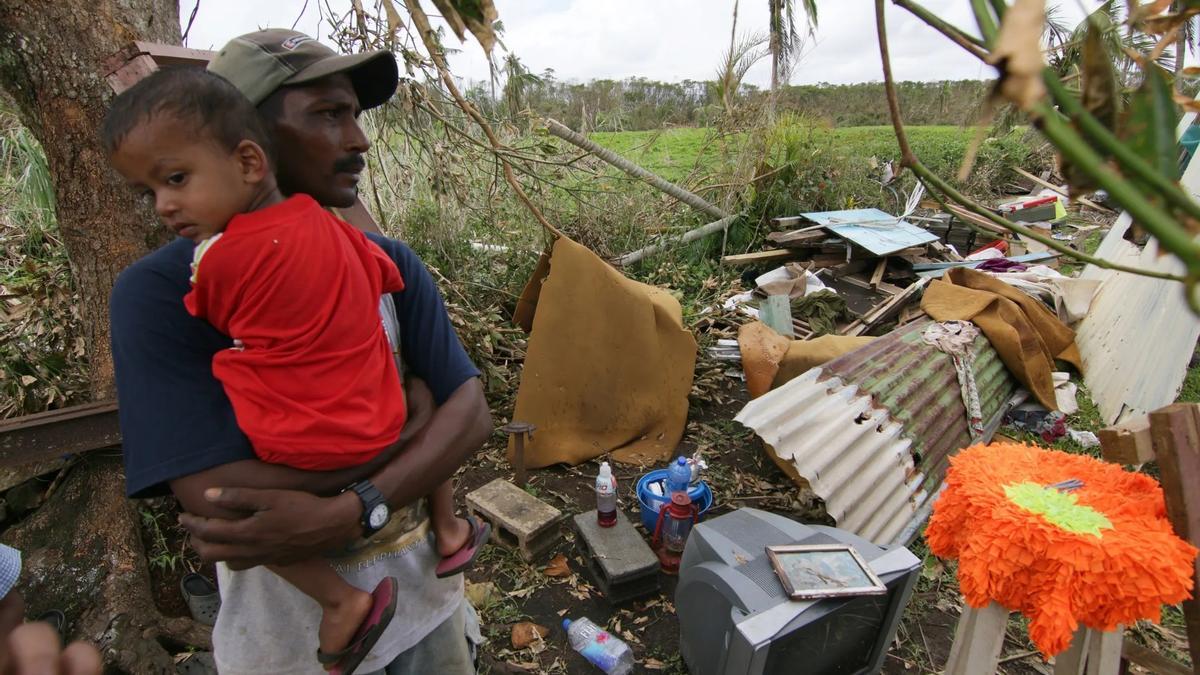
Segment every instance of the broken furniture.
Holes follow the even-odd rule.
[[[617,523],[611,527],[599,527],[596,510],[575,515],[573,520],[583,546],[588,568],[599,588],[611,604],[618,604],[636,598],[655,593],[659,590],[658,573],[659,561],[622,511],[617,509]]]
[[[492,541],[517,551],[527,561],[531,561],[554,545],[558,540],[558,525],[563,516],[562,512],[502,478],[498,478],[466,495],[467,510],[473,515],[487,520],[492,526]]]
[[[981,610],[965,605],[956,628],[950,654],[943,675],[972,675],[995,672],[1002,652],[1010,611],[993,601]],[[1123,626],[1118,625],[1114,630],[1101,632],[1081,626],[1073,636],[1070,646],[1055,657],[1053,675],[1115,675],[1120,672]]]
[[[1174,404],[1144,416],[1129,420],[1115,427],[1101,430],[1099,434],[1104,460],[1120,464],[1139,464],[1153,460],[1158,461],[1167,514],[1177,535],[1200,547],[1200,404]],[[1195,597],[1182,602],[1192,663],[1200,663],[1200,599]],[[1126,642],[1122,651],[1129,660],[1150,668],[1155,672],[1168,672],[1173,662],[1157,663],[1153,653],[1137,649],[1133,642]],[[1200,560],[1197,560],[1192,579],[1200,579]]]
[[[947,475],[947,487],[936,503],[925,536],[931,552],[943,559],[957,559],[959,584],[966,603],[981,610],[963,614],[947,672],[957,674],[994,672],[1009,607],[1029,618],[1029,638],[1046,658],[1065,652],[1075,639],[1094,640],[1098,654],[1092,672],[1116,673],[1112,644],[1120,645],[1120,634],[1076,633],[1080,625],[1102,633],[1143,618],[1158,621],[1162,604],[1175,604],[1190,595],[1196,548],[1176,536],[1164,516],[1165,506],[1162,493],[1154,479],[1093,458],[1016,443],[977,445],[957,454]]]

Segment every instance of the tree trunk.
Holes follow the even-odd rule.
[[[211,631],[188,618],[164,618],[149,595],[150,577],[133,506],[124,496],[124,483],[118,457],[90,455],[69,471],[57,489],[47,496],[46,503],[29,518],[5,532],[3,542],[22,550],[24,566],[20,586],[32,617],[51,608],[63,610],[68,620],[67,633],[96,643],[109,664],[133,674],[174,673],[173,657],[159,641],[209,648]]]
[[[56,216],[80,297],[93,398],[113,397],[113,369],[109,338],[108,299],[115,279],[123,268],[167,240],[148,205],[141,203],[108,166],[97,131],[113,95],[105,76],[125,61],[113,58],[139,40],[179,44],[178,6],[174,0],[0,0],[0,85],[14,98],[23,122],[39,140],[45,152],[56,195]],[[189,618],[164,618],[154,602],[137,515],[125,495],[120,460],[110,456],[85,459],[68,473],[40,510],[4,533],[4,540],[23,550],[25,565],[21,585],[32,615],[51,607],[65,610],[69,635],[98,643],[108,665],[129,673],[175,673],[173,658],[161,642],[208,647],[210,633]]]
[[[52,2],[0,0],[0,83],[16,102],[23,122],[39,140],[45,152],[56,193],[56,214],[81,299],[80,308],[90,360],[89,371],[93,396],[100,399],[113,396],[113,370],[109,340],[108,299],[115,278],[122,269],[166,240],[149,207],[140,203],[109,168],[96,132],[113,94],[105,79],[110,58],[139,39],[178,45],[180,37],[177,3],[172,0],[56,0]]]

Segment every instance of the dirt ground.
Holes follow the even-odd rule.
[[[561,525],[561,541],[529,565],[510,550],[492,544],[483,551],[475,567],[467,573],[467,592],[480,613],[484,639],[480,673],[521,673],[590,674],[599,672],[568,646],[561,619],[586,616],[624,639],[632,648],[638,663],[635,673],[687,673],[678,651],[679,637],[673,602],[676,578],[659,573],[660,593],[616,606],[610,605],[592,584],[581,549],[568,520]],[[715,493],[712,517],[746,505],[771,511],[802,522],[830,524],[819,502],[807,500],[766,455],[758,438],[731,420],[746,401],[742,382],[727,378],[720,385],[719,405],[693,405],[681,452],[689,455],[699,449],[710,466],[704,475]],[[888,675],[937,673],[945,666],[961,606],[952,563],[944,564],[929,554],[919,538],[910,548],[926,565],[883,666]],[[159,608],[169,617],[187,613],[178,589],[178,577],[197,564],[177,528],[163,525],[175,521],[172,502],[148,502],[141,511]],[[595,508],[593,486],[598,461],[574,467],[557,466],[530,472],[528,491],[569,515]],[[504,441],[499,433],[458,476],[457,495],[461,505],[466,494],[499,476],[511,480],[514,474],[504,457]],[[1013,675],[1053,672],[1033,651],[1021,619],[1013,615],[999,672]],[[1161,628],[1147,624],[1134,627],[1134,638],[1178,659],[1187,651],[1179,626]],[[616,464],[620,507],[644,536],[633,486],[646,469]],[[545,639],[518,650],[511,643],[513,625],[527,621],[549,629]],[[547,564],[561,554],[569,571],[565,576],[548,576]],[[211,565],[199,569],[212,577]],[[167,566],[177,556],[173,570]]]
[[[676,578],[659,573],[660,594],[613,607],[592,586],[581,548],[569,524],[564,524],[562,542],[530,565],[505,549],[490,547],[467,577],[469,594],[495,586],[490,602],[480,604],[484,635],[488,639],[480,672],[503,673],[522,672],[584,674],[600,672],[571,650],[561,625],[562,618],[586,616],[629,642],[638,661],[637,673],[687,673],[678,652],[679,636],[673,601]],[[737,394],[725,405],[693,408],[681,452],[690,454],[700,447],[709,465],[706,477],[716,494],[711,517],[746,505],[767,510],[804,522],[828,523],[819,504],[798,499],[796,487],[763,452],[761,443],[751,432],[730,421],[745,401],[741,383],[730,380],[727,390]],[[952,573],[925,552],[922,541],[912,546],[916,555],[927,557],[927,565],[882,670],[887,674],[940,672],[946,661],[960,609]],[[529,491],[568,514],[595,508],[592,486],[598,464],[593,461],[575,468],[555,467],[530,472]],[[492,443],[459,477],[460,496],[498,476],[513,478],[499,443]],[[1030,654],[1032,647],[1013,636],[1022,634],[1016,624],[1005,649],[1002,673],[1034,673],[1050,671]],[[616,464],[621,508],[634,524],[640,522],[634,486],[645,470]],[[546,639],[524,649],[515,649],[510,640],[512,625],[526,620],[550,629]],[[564,554],[572,573],[565,577],[549,577],[543,571],[550,559]]]

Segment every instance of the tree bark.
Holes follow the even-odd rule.
[[[148,205],[141,204],[110,169],[96,133],[113,94],[105,78],[110,59],[137,39],[174,44],[180,41],[178,6],[174,0],[0,0],[0,83],[16,102],[23,122],[35,134],[44,149],[56,192],[56,214],[81,300],[80,307],[89,357],[89,371],[93,396],[100,399],[113,396],[113,370],[109,339],[108,300],[115,277],[129,264],[165,241],[165,232],[157,223]]]
[[[113,366],[109,338],[108,299],[117,275],[133,261],[165,242],[167,236],[148,205],[140,202],[109,167],[97,131],[113,95],[105,76],[123,64],[135,40],[179,44],[178,5],[172,0],[0,0],[0,84],[16,102],[23,123],[34,133],[44,150],[56,194],[56,217],[76,282],[89,357],[90,389],[95,400],[113,397]],[[112,457],[88,458],[68,473],[60,487],[36,513],[4,533],[4,539],[24,552],[25,566],[21,585],[32,615],[51,607],[65,610],[69,635],[98,643],[110,669],[133,673],[175,673],[174,661],[162,642],[208,647],[209,631],[188,618],[164,618],[154,602],[137,515],[124,494],[124,480],[119,459]]]
[[[68,634],[98,644],[107,663],[124,672],[137,674],[174,673],[173,657],[159,641],[210,649],[210,630],[186,617],[164,618],[149,593],[150,578],[133,505],[124,496],[124,484],[119,457],[91,455],[72,468],[43,506],[24,521],[4,532],[3,541],[23,551],[23,568],[20,585],[31,617],[54,607],[66,613]]]

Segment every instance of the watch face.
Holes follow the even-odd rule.
[[[372,529],[378,529],[384,526],[388,520],[389,512],[388,508],[386,504],[377,504],[371,511],[368,520],[369,524]]]

